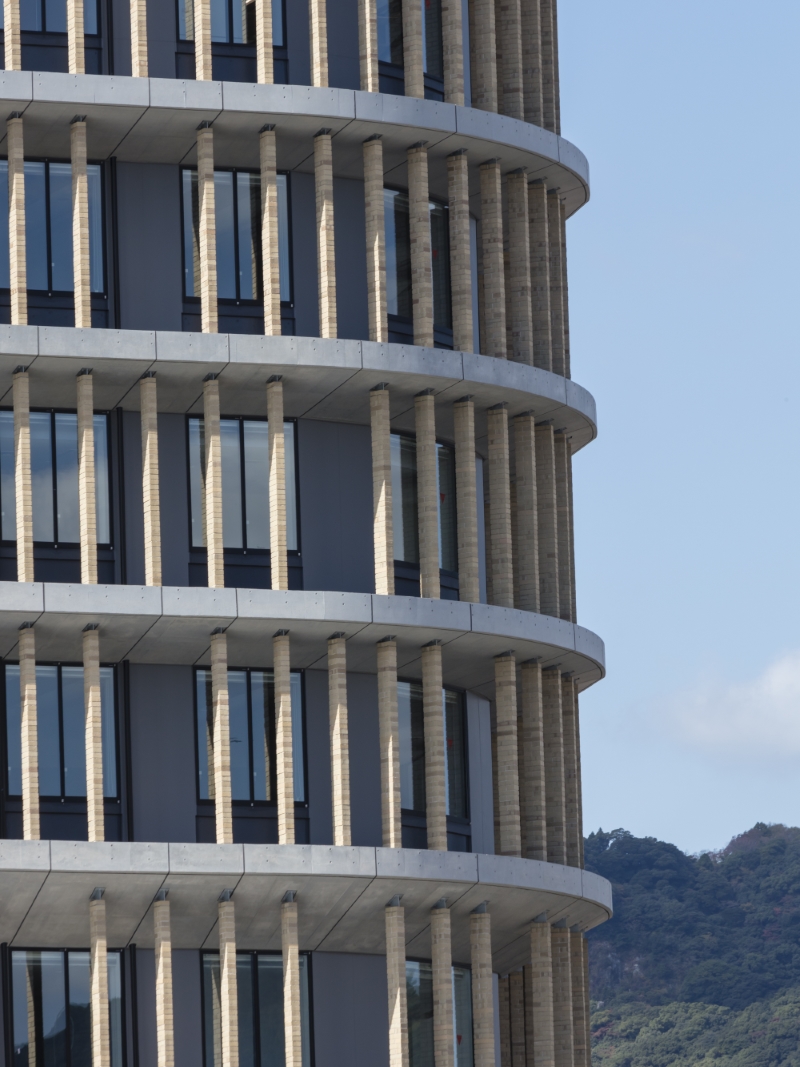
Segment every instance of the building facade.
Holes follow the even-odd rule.
[[[578,693],[604,675],[602,641],[576,623],[571,456],[596,436],[594,400],[570,376],[565,220],[588,200],[588,164],[560,134],[556,0],[4,0],[3,15],[5,142],[0,155],[0,366],[0,973],[3,1067],[585,1067],[590,1063],[586,931],[611,915],[610,885],[583,869]]]

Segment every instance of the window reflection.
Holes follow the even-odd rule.
[[[67,0],[20,0],[20,22],[22,31],[33,32],[67,33]],[[99,31],[98,0],[84,0],[84,35],[97,35]],[[0,28],[4,27],[4,12],[0,7]]]
[[[378,48],[379,61],[398,66],[403,66],[402,0],[377,0]]]
[[[406,976],[409,1056],[410,1067],[434,1067],[433,996],[432,967],[428,962],[406,961]],[[471,1000],[471,971],[466,968],[454,966],[452,972],[453,1009],[455,1029],[454,1067],[473,1067],[472,1005]]]
[[[412,297],[408,192],[384,189],[387,307],[387,314],[408,320],[412,319]],[[448,209],[446,205],[433,201],[429,203],[431,235],[431,260],[435,327],[448,329],[452,327],[450,279],[449,222]]]
[[[419,563],[419,550],[416,440],[412,437],[393,433],[391,440],[394,557],[396,561],[414,564]],[[440,568],[455,574],[458,570],[455,481],[455,458],[453,449],[437,442],[437,484],[439,508],[439,546]]]
[[[424,814],[426,809],[424,720],[422,685],[412,682],[398,682],[398,705],[401,785],[401,807],[406,810]],[[468,795],[466,718],[462,694],[448,689],[442,689],[442,728],[444,733],[446,754],[445,774],[446,778],[446,815],[461,819],[469,818]]]
[[[256,43],[255,16],[255,0],[211,0],[211,31],[213,43]],[[184,40],[194,40],[194,7],[193,0],[178,0],[179,39]],[[285,47],[285,25],[283,0],[272,0],[272,25],[273,47]]]

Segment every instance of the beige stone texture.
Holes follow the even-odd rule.
[[[68,72],[72,74],[85,74],[84,13],[84,7],[83,0],[66,0],[67,18]]]
[[[70,125],[71,163],[72,171],[72,225],[73,247],[74,324],[78,328],[91,328],[91,290],[87,159],[87,133],[85,120],[74,119]]]
[[[481,220],[480,230],[483,273],[483,306],[482,325],[484,336],[484,354],[500,358],[507,358],[505,274],[500,160],[492,158],[480,166]]]
[[[579,773],[577,753],[576,720],[576,698],[574,681],[570,675],[564,674],[562,678],[562,710],[563,732],[566,854],[566,862],[568,866],[581,867],[579,803]]]
[[[327,0],[309,0],[310,49],[311,53],[311,74],[313,86],[328,87],[328,44],[327,21]]]
[[[35,641],[33,626],[27,626],[19,631],[20,706],[21,712],[21,763],[23,834],[23,840],[38,840],[40,835],[39,771],[38,750],[38,731]]]
[[[568,435],[564,432],[555,432],[554,437],[554,453],[556,480],[557,542],[559,597],[559,616],[568,621],[575,621],[572,611],[573,599],[572,583],[574,571],[572,560],[573,542],[571,496],[571,448]]]
[[[492,575],[492,604],[504,607],[514,607],[514,583],[512,537],[510,468],[507,406],[503,403],[489,409],[487,415],[488,443],[488,474],[490,497],[491,552],[488,559]]]
[[[285,1067],[303,1067],[302,1047],[302,1028],[298,920],[298,905],[295,899],[284,899],[281,906],[281,924],[283,969],[284,1045]]]
[[[432,850],[447,851],[446,798],[446,750],[444,726],[442,683],[442,644],[436,640],[421,649],[424,728],[427,847]]]
[[[239,1067],[239,1043],[237,979],[235,909],[233,899],[219,900],[218,907],[218,924],[220,971],[220,1019],[222,1067]]]
[[[477,495],[474,402],[469,398],[463,398],[453,405],[454,419],[457,533],[459,576],[459,597],[462,601],[476,603],[480,601],[480,585]]]
[[[495,849],[498,854],[512,856],[521,856],[519,761],[517,727],[517,694],[516,661],[512,652],[495,657],[495,697],[497,784],[499,815],[499,840]]]
[[[564,346],[563,282],[561,230],[561,210],[558,193],[553,191],[547,194],[550,281],[551,343],[553,373],[565,375]]]
[[[423,41],[422,4],[415,0],[401,0],[402,11],[403,59],[405,92],[406,96],[424,98]]]
[[[291,696],[291,665],[290,636],[288,631],[277,631],[273,637],[273,652],[276,734],[276,776],[278,831],[278,844],[295,844],[292,713]]]
[[[554,133],[561,135],[560,94],[559,59],[558,38],[557,0],[552,0],[553,45],[552,49],[553,61],[554,103],[555,127]]]
[[[109,1021],[108,989],[106,904],[104,899],[91,899],[89,904],[90,950],[90,1013],[91,1035],[91,1057],[92,1067],[111,1067],[110,1029]]]
[[[534,921],[531,926],[531,963],[530,967],[531,987],[531,1007],[530,1030],[532,1034],[532,1050],[534,1067],[554,1067],[555,1061],[552,949],[550,926],[546,921]]]
[[[218,333],[218,296],[216,250],[216,226],[214,168],[214,149],[213,130],[206,124],[197,130],[197,159],[199,226],[198,244],[199,250],[201,314],[201,328],[204,333]],[[201,4],[206,7],[211,0],[197,0],[196,9]]]
[[[560,225],[562,280],[562,307],[564,362],[564,375],[569,378],[571,374],[569,327],[569,310],[567,268],[566,217],[566,203],[562,200],[560,204]]]
[[[210,639],[213,733],[213,766],[216,836],[217,844],[233,844],[232,813],[229,702],[227,667],[227,640],[225,632],[214,632]]]
[[[555,444],[552,424],[542,424],[535,427],[537,497],[540,609],[543,614],[558,617],[560,613],[557,524]]]
[[[581,748],[580,733],[580,721],[579,690],[577,680],[573,679],[575,718],[575,739],[577,774],[578,838],[579,850],[578,867],[584,868],[584,836],[582,790]]]
[[[212,69],[211,10],[211,0],[193,0],[194,18],[195,76],[196,80],[212,80],[213,76]]]
[[[463,14],[461,0],[441,0],[443,51],[444,101],[459,106],[465,106]]]
[[[161,586],[162,580],[160,502],[157,390],[155,372],[150,372],[140,379],[140,419],[141,437],[144,539],[145,584],[149,586]]]
[[[332,143],[330,132],[322,130],[314,138],[314,151],[319,300],[319,318],[320,338],[333,338],[337,336],[337,296],[335,258]],[[323,0],[311,0],[312,3],[323,3]]]
[[[536,479],[535,420],[533,412],[526,412],[514,418],[514,473],[513,484],[515,492],[513,557],[516,565],[515,603],[518,608],[538,613],[540,604],[537,488]]]
[[[553,981],[553,1013],[555,1056],[555,1067],[574,1067],[571,962],[570,931],[564,926],[555,926],[551,928]]]
[[[262,263],[265,336],[278,336],[282,333],[281,316],[279,237],[276,134],[274,129],[264,128],[260,133],[260,163],[261,185],[262,227]],[[270,4],[265,0],[254,0],[259,5],[269,10]]]
[[[438,599],[440,594],[439,527],[439,504],[437,466],[437,455],[434,396],[427,390],[415,397],[415,415],[417,478],[417,496],[419,536],[420,593],[421,597]]]
[[[380,136],[373,136],[364,142],[363,148],[367,278],[367,289],[369,332],[369,339],[378,342],[388,342],[385,236],[383,147]]]
[[[257,80],[259,84],[272,84],[274,80],[273,37],[272,0],[251,0],[255,5]]]
[[[520,671],[520,693],[518,726],[519,736],[520,795],[522,854],[525,858],[542,861],[547,861],[547,842],[546,823],[542,672],[540,664],[534,661],[528,661],[522,664]]]
[[[88,841],[101,842],[105,840],[104,823],[103,749],[102,744],[102,712],[100,678],[99,630],[95,628],[83,631],[83,668],[85,723],[85,746]]]
[[[570,931],[570,960],[572,1004],[573,1041],[574,1067],[590,1067],[586,1042],[586,1021],[584,1017],[585,1003],[583,953],[584,934],[578,930],[574,929]]]
[[[17,550],[17,580],[23,582],[34,582],[33,523],[30,422],[29,374],[25,368],[14,372],[12,390],[14,414],[15,462],[15,499]]]
[[[98,579],[97,570],[96,503],[94,440],[93,384],[91,370],[82,370],[77,377],[78,476],[81,582],[85,584],[96,584]]]
[[[23,120],[21,115],[14,113],[7,120],[8,189],[9,209],[8,223],[9,243],[10,311],[12,325],[26,325],[28,321],[26,257],[26,233]],[[6,29],[6,42],[11,36]],[[6,69],[19,69],[8,66],[7,62]]]
[[[157,1060],[158,1067],[174,1067],[175,1058],[174,1051],[173,979],[172,966],[172,948],[170,902],[165,898],[156,900],[153,906],[155,976],[156,1024]]]
[[[523,969],[524,977],[524,1019],[526,1052],[525,1057],[525,1067],[536,1067],[534,1056],[534,1035],[532,1027],[533,1013],[533,974],[531,964],[526,964]]]
[[[531,293],[534,365],[546,370],[552,370],[552,329],[550,305],[550,275],[548,201],[547,187],[544,181],[539,180],[529,183],[528,196],[529,244],[531,260]]]
[[[379,595],[393,595],[395,590],[394,577],[393,514],[391,458],[390,394],[387,387],[380,386],[370,391],[370,407],[373,493],[373,531],[375,592]]]
[[[470,936],[472,980],[473,1032],[474,1067],[495,1067],[496,1059],[494,1021],[495,1023],[491,940],[491,917],[487,910],[470,913]]]
[[[5,70],[22,70],[21,53],[21,33],[20,0],[4,0],[3,4],[4,22],[4,44]]]
[[[566,865],[565,794],[562,689],[560,673],[557,668],[549,668],[542,671],[543,724],[544,742],[546,823],[547,827],[547,861]]]
[[[132,77],[148,78],[148,49],[147,26],[147,5],[146,0],[130,0],[131,57]]]
[[[285,445],[283,382],[279,379],[267,381],[267,404],[269,443],[269,505],[271,586],[274,590],[285,590],[289,588],[288,571]]]
[[[402,848],[402,840],[399,731],[397,685],[397,647],[395,638],[389,637],[377,643],[377,671],[381,780],[382,840],[385,848]]]
[[[541,31],[540,0],[521,0],[522,55],[524,117],[526,121],[538,126],[543,126],[542,95]]]
[[[499,1032],[500,1067],[511,1067],[511,1034],[510,1011],[510,975],[498,977]]]
[[[434,333],[433,291],[429,185],[428,176],[428,156],[424,141],[409,148],[407,152],[410,250],[413,330],[415,345],[434,347]]]
[[[378,43],[377,14],[377,0],[359,0],[358,14],[359,28],[360,87],[362,91],[373,92],[379,92]]]
[[[575,564],[574,514],[573,495],[573,470],[571,450],[570,450],[567,467],[568,481],[568,495],[570,542],[570,568],[571,590],[571,620],[577,623],[577,610]]]
[[[514,361],[533,365],[534,361],[530,246],[529,231],[528,185],[525,169],[519,169],[508,174],[506,187],[507,197],[507,218],[508,252],[506,282],[507,320],[509,344],[508,357]]]
[[[385,908],[387,985],[388,993],[388,1027],[389,1067],[409,1067],[406,973],[404,908],[393,902]]]
[[[541,53],[542,57],[542,116],[544,128],[551,131],[556,132],[556,95],[555,72],[554,17],[554,11],[556,0],[540,0]]]
[[[484,458],[483,469],[484,524],[484,556],[486,563],[485,573],[487,603],[494,604],[492,566],[491,568],[492,550],[491,505],[491,487],[488,475],[488,464]]]
[[[496,113],[498,109],[498,88],[495,19],[495,0],[472,0],[469,6],[470,74],[472,107]]]
[[[225,585],[224,572],[223,524],[222,507],[222,471],[219,382],[216,377],[209,375],[203,383],[205,458],[204,473],[204,518],[208,573],[208,587],[221,588]]]
[[[584,1043],[586,1051],[586,1061],[587,1067],[591,1067],[591,1013],[590,992],[589,969],[589,948],[587,940],[584,935],[582,946],[583,952],[583,971],[584,1013],[583,1013],[585,1029],[584,1038]]]
[[[526,1041],[525,1028],[524,977],[522,970],[513,972],[509,976],[509,1006],[511,1067],[526,1067]]]
[[[523,49],[521,15],[521,0],[495,0],[495,20],[497,43],[497,56],[498,106],[500,113],[520,120],[524,119],[523,80]]]
[[[444,901],[443,906],[436,906],[431,911],[431,944],[434,1050],[434,1059],[435,1067],[454,1067],[456,1040],[454,1026],[451,926],[450,912]]]
[[[466,150],[460,150],[447,156],[450,257],[450,277],[453,332],[453,346],[456,351],[474,351],[471,248],[468,168],[468,158]]]
[[[346,666],[346,642],[344,634],[333,634],[328,641],[328,676],[330,731],[332,800],[333,844],[337,846],[351,846],[351,812],[349,742]]]

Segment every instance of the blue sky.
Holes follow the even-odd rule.
[[[592,391],[598,403],[599,438],[574,460],[578,618],[606,640],[608,677],[581,698],[585,829],[620,827],[671,841],[687,851],[719,848],[758,821],[800,824],[800,482],[798,330],[798,176],[800,3],[781,0],[747,3],[740,0],[561,0],[559,11],[563,131],[591,160],[592,200],[568,224],[573,377]]]

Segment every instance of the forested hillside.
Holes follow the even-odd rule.
[[[760,824],[735,839],[720,853],[692,857],[655,838],[636,838],[625,830],[592,834],[586,841],[586,866],[609,879],[614,887],[615,919],[591,932],[593,1063],[605,1067],[678,1067],[712,1063],[717,1067],[800,1067],[800,829]]]

